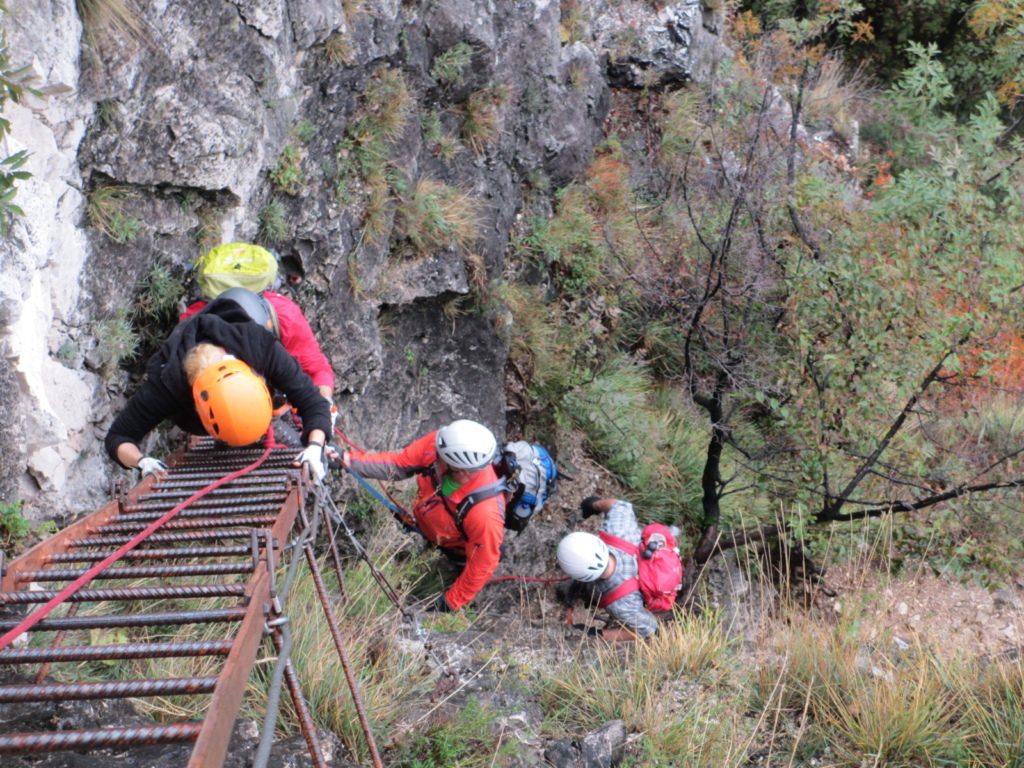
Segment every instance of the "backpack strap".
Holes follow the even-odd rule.
[[[281,330],[279,317],[276,309],[263,293],[259,294],[259,295],[269,316],[272,327],[271,329],[275,337],[279,341],[281,341]]]
[[[596,535],[608,545],[616,548],[630,555],[635,557],[639,555],[639,547],[623,539],[608,533],[601,531]]]
[[[507,490],[507,485],[504,479],[500,479],[495,482],[477,489],[466,495],[458,505],[456,511],[460,520],[463,519],[470,509],[477,504],[488,499],[503,493]]]
[[[602,609],[619,599],[640,589],[639,578],[634,577],[625,581],[611,592],[601,597],[598,604]],[[627,554],[635,557],[639,555],[639,547],[621,538],[605,532],[599,531],[597,536],[608,545],[614,547]]]
[[[465,538],[463,522],[467,514],[476,504],[504,493],[508,486],[503,478],[495,482],[482,487],[466,495],[458,505],[452,515],[456,525]]]
[[[508,489],[504,478],[475,490],[465,496],[454,509],[449,498],[441,492],[442,479],[436,465],[422,472],[430,479],[435,492],[446,510],[451,516],[460,533],[466,538],[463,522],[467,514],[476,504],[504,493]]]
[[[627,595],[640,589],[639,579],[635,577],[625,581],[611,592],[601,597],[598,604],[601,609],[605,608],[612,603]]]

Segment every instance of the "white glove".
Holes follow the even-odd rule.
[[[159,475],[169,471],[167,466],[161,461],[155,458],[149,456],[145,456],[139,460],[136,468],[140,471],[142,479],[144,479],[151,474],[155,474]]]
[[[326,470],[323,459],[323,447],[318,443],[312,442],[297,456],[295,461],[300,465],[304,464],[308,464],[310,471],[310,475],[315,483],[321,483],[326,475]]]

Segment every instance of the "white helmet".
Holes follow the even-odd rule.
[[[483,468],[493,460],[497,451],[497,442],[490,430],[475,421],[467,420],[457,420],[439,430],[436,437],[436,448],[441,459],[451,467],[467,470],[474,470]]]
[[[558,545],[557,556],[559,565],[564,572],[574,579],[585,582],[594,581],[600,578],[608,567],[610,555],[607,545],[597,536],[584,532],[575,532],[564,537]]]

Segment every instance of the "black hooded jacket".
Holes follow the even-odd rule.
[[[297,362],[274,337],[272,333],[252,322],[238,304],[228,299],[216,299],[200,313],[180,323],[160,349],[148,362],[146,380],[112,424],[105,439],[105,446],[111,458],[116,462],[118,447],[127,442],[136,444],[166,418],[190,434],[202,435],[206,433],[194,404],[191,386],[184,371],[183,362],[189,351],[199,343],[206,342],[217,345],[244,362],[265,379],[270,388],[284,394],[301,416],[304,429],[302,441],[307,444],[310,431],[319,428],[328,436],[332,431],[329,405]]]

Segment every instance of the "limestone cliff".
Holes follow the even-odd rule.
[[[110,318],[138,316],[145,278],[159,264],[177,281],[206,246],[245,239],[274,246],[302,281],[295,291],[336,370],[343,426],[353,438],[372,448],[390,447],[456,416],[475,418],[503,432],[505,407],[501,384],[509,322],[484,290],[503,275],[510,236],[529,188],[543,213],[555,190],[581,175],[601,137],[611,89],[700,77],[717,51],[713,16],[694,0],[663,8],[626,1],[611,7],[539,0],[395,2],[391,0],[173,0],[128,4],[130,18],[83,25],[74,0],[16,1],[4,21],[14,61],[25,63],[41,95],[6,107],[14,129],[2,153],[29,149],[32,178],[21,185],[18,200],[26,212],[0,246],[0,497],[25,499],[36,518],[95,507],[114,468],[99,443],[133,381],[127,366],[106,365]],[[440,204],[445,217],[432,239],[419,236],[417,215]],[[390,131],[380,146],[368,126]]]

